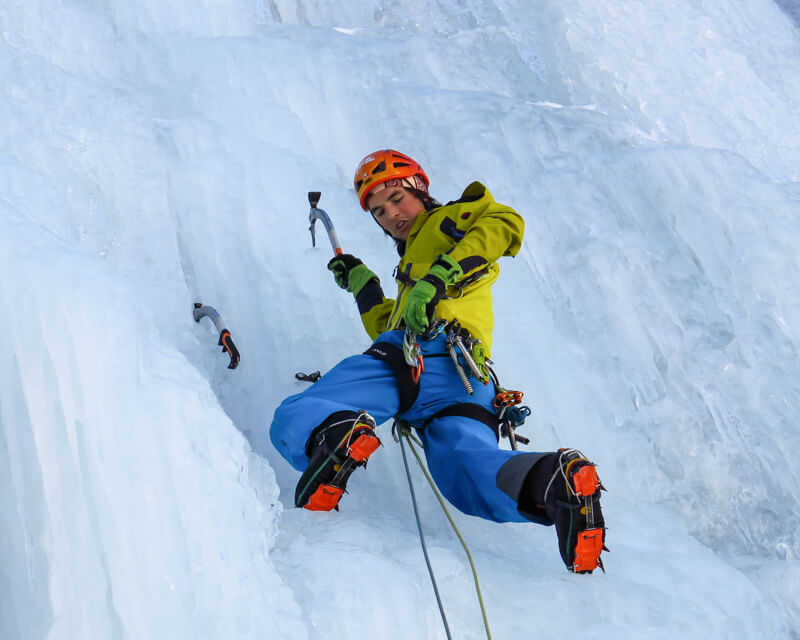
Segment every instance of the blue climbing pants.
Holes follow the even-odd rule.
[[[397,376],[388,363],[371,355],[354,355],[343,360],[304,392],[286,398],[276,410],[270,430],[271,441],[284,458],[299,472],[308,466],[307,444],[312,432],[330,416],[339,411],[367,412],[380,424],[396,416],[406,421],[418,430],[430,472],[443,495],[462,512],[498,522],[524,522],[532,519],[519,514],[517,499],[525,475],[544,454],[499,449],[493,429],[478,420],[458,415],[431,418],[442,409],[460,403],[477,404],[491,411],[495,390],[492,384],[484,385],[472,378],[474,394],[468,395],[446,350],[446,336],[440,335],[430,341],[420,341],[426,369],[420,378],[419,393],[413,405],[400,413],[400,397]],[[390,331],[380,335],[375,344],[388,343],[402,348],[404,331]],[[498,475],[504,478],[503,487],[498,486]]]

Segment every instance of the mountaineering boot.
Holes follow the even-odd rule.
[[[345,490],[348,478],[357,467],[366,466],[368,458],[381,444],[375,433],[375,421],[365,412],[361,412],[354,418],[352,413],[343,418],[321,426],[312,434],[309,446],[309,465],[302,475],[296,489],[295,506],[317,511],[328,511],[338,507],[338,503]]]
[[[600,491],[604,489],[598,477],[595,465],[575,449],[561,449],[552,456],[557,457],[554,469],[544,493],[544,504],[547,515],[555,524],[561,556],[568,570],[578,573],[590,573],[599,566],[605,572],[600,556],[605,547],[605,524],[600,505]]]

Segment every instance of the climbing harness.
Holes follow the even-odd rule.
[[[418,335],[406,328],[403,341],[403,352],[404,362],[411,370],[409,383],[407,375],[403,375],[403,365],[390,359],[383,351],[391,351],[390,345],[383,345],[374,353],[372,348],[366,352],[389,361],[395,371],[401,390],[401,397],[409,395],[402,390],[410,385],[414,388],[416,397],[420,377],[424,371],[424,360],[418,338],[428,342],[441,334],[445,335],[445,348],[468,395],[475,395],[471,377],[485,385],[492,381],[497,392],[493,402],[495,414],[474,403],[459,403],[446,407],[427,421],[447,415],[459,415],[480,421],[492,428],[498,440],[502,437],[508,438],[512,449],[517,451],[519,442],[529,445],[530,439],[516,434],[515,430],[520,427],[531,413],[530,407],[521,406],[523,392],[507,390],[500,386],[497,376],[492,367],[492,361],[485,356],[484,346],[456,321],[434,319],[426,331]],[[410,408],[412,402],[401,406]]]
[[[434,420],[445,417],[456,416],[468,418],[482,423],[490,428],[493,432],[498,442],[500,437],[500,422],[498,421],[497,414],[480,405],[472,403],[457,403],[449,405],[438,411],[425,421],[422,426],[422,431]]]
[[[379,341],[370,346],[364,353],[387,363],[394,373],[397,383],[400,403],[398,413],[402,413],[412,407],[416,401],[420,390],[419,375],[424,367],[421,352],[419,356],[420,371],[417,375],[415,368],[408,365],[404,349],[391,343]]]
[[[392,430],[393,437],[400,445],[409,486],[416,520],[424,556],[445,630],[448,640],[452,638],[427,549],[407,457],[403,441],[403,437],[407,440],[408,444],[440,505],[464,550],[470,565],[485,629],[488,640],[492,639],[476,568],[471,553],[465,541],[447,508],[443,498],[438,490],[432,477],[425,467],[419,454],[414,447],[413,442],[416,441],[419,446],[423,446],[412,433],[410,424],[401,419],[395,419]]]
[[[486,358],[482,345],[479,340],[473,339],[471,335],[456,322],[438,319],[434,319],[424,333],[418,335],[406,327],[403,343],[403,351],[406,363],[411,367],[413,380],[416,384],[424,371],[424,359],[417,338],[427,341],[432,340],[440,334],[446,335],[446,349],[452,360],[458,375],[468,394],[473,396],[474,390],[469,378],[470,374],[484,385],[490,382],[489,366],[491,362]]]

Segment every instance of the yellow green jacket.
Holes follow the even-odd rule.
[[[457,321],[482,343],[488,357],[491,351],[492,333],[494,325],[491,286],[499,276],[499,267],[496,262],[501,256],[515,256],[520,249],[524,230],[524,222],[521,216],[510,207],[495,202],[489,190],[479,182],[473,182],[464,191],[460,199],[419,215],[414,223],[404,246],[400,245],[401,260],[395,271],[398,290],[395,299],[385,298],[379,283],[375,282],[360,292],[357,298],[359,310],[364,327],[373,340],[384,331],[403,328],[403,314],[408,294],[414,283],[423,277],[440,254],[447,253],[461,265],[464,277],[446,292],[449,297],[439,302],[436,309],[436,318]]]

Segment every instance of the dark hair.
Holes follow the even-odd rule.
[[[427,192],[415,189],[410,188],[406,188],[410,193],[414,195],[422,202],[424,207],[426,211],[430,211],[434,209],[442,206],[442,204],[435,199]]]

